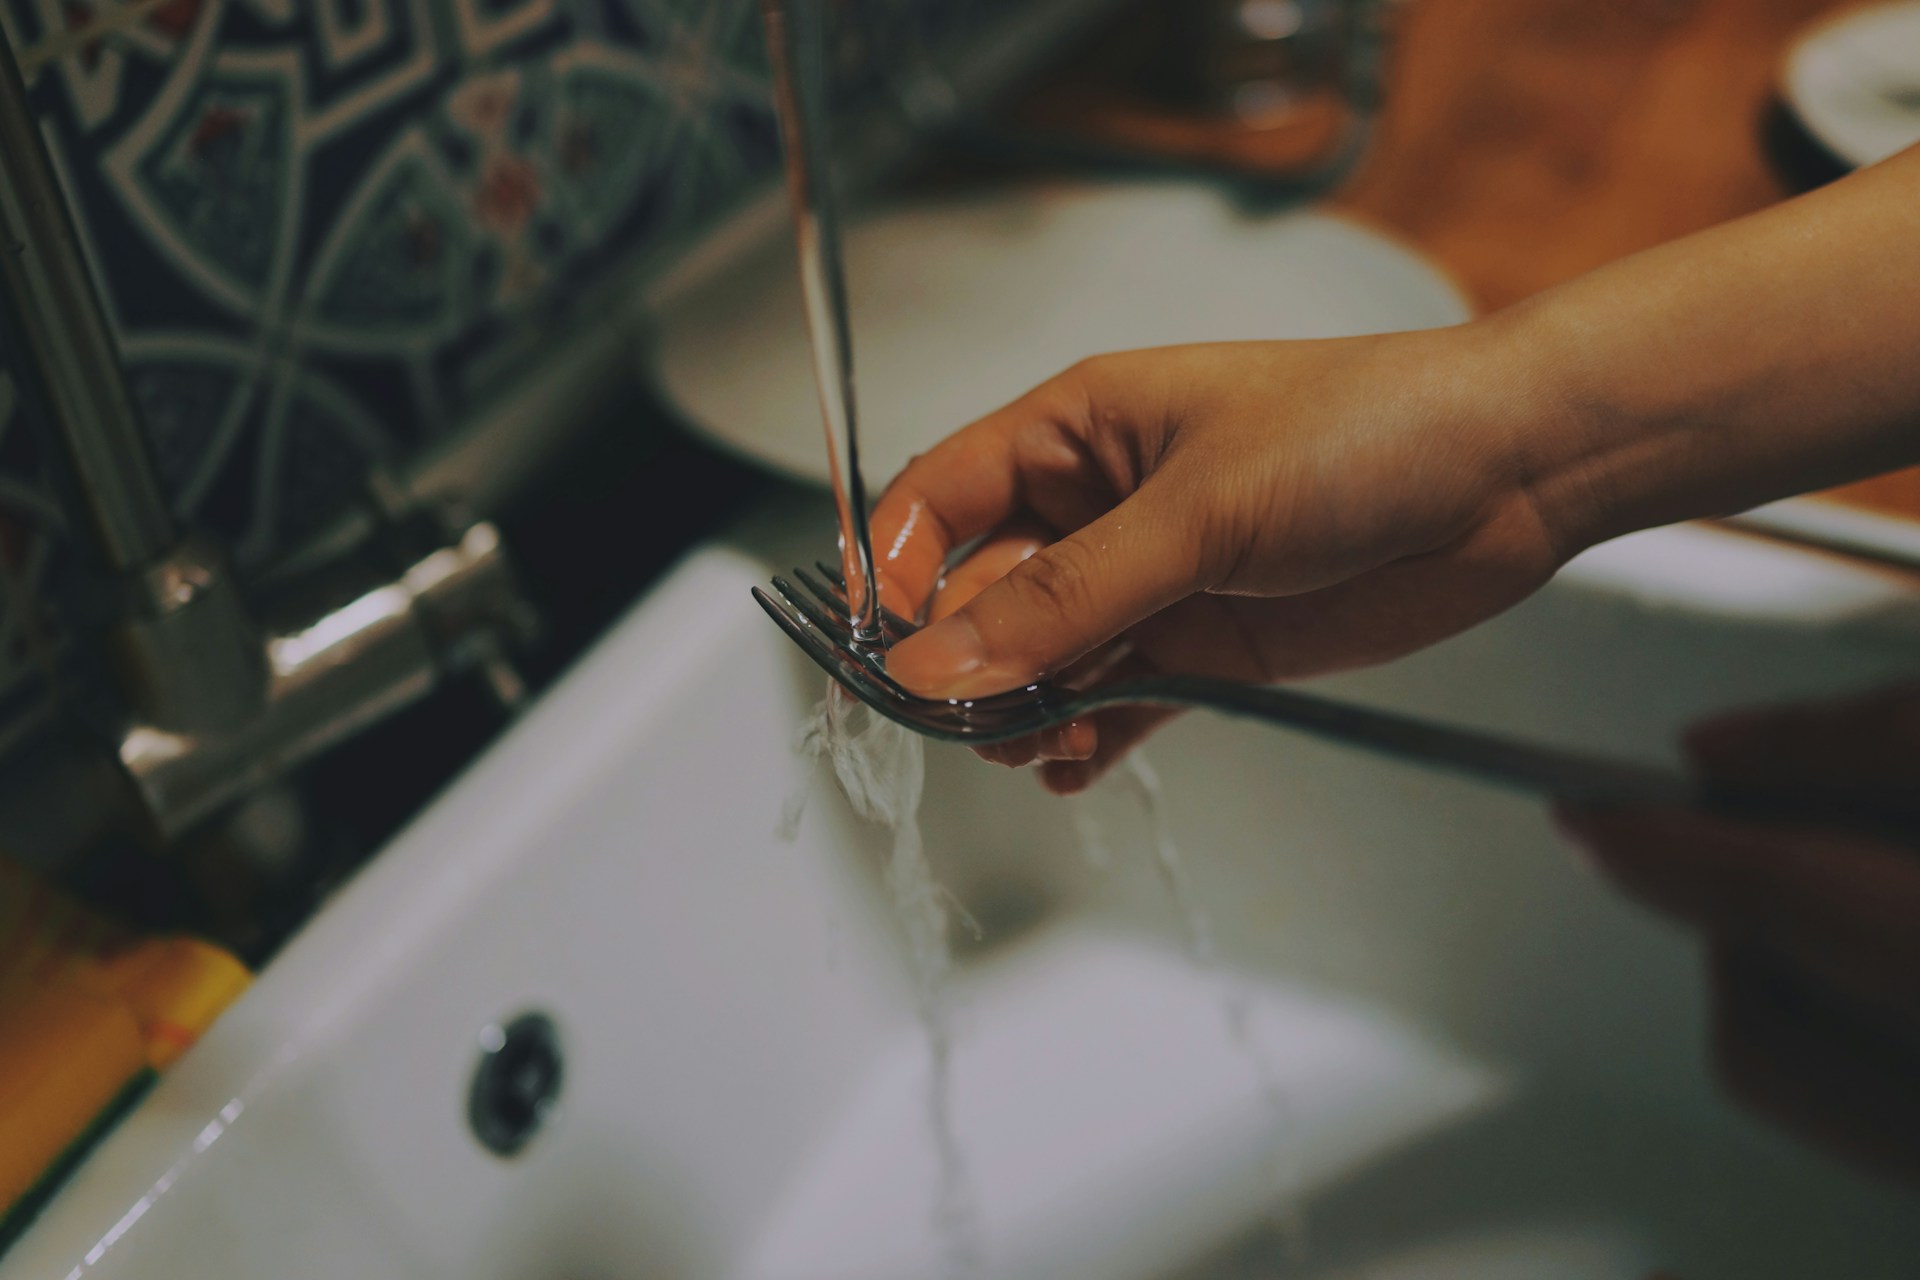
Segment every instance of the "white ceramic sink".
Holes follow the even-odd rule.
[[[747,599],[768,566],[817,548],[830,525],[824,507],[798,499],[684,563],[296,939],[249,993],[97,1152],[0,1268],[2,1280],[398,1279],[912,1280],[939,1276],[923,1051],[873,871],[880,846],[831,796],[819,796],[794,844],[775,837],[784,798],[802,775],[788,744],[821,683]],[[972,1175],[985,1277],[1370,1277],[1374,1280],[1643,1280],[1659,1266],[1686,1278],[1906,1280],[1920,1251],[1920,1213],[1730,1112],[1704,1078],[1697,956],[1689,942],[1625,906],[1552,839],[1537,804],[1270,731],[1193,717],[1153,744],[1175,826],[1225,958],[1219,972],[1192,964],[1126,793],[1096,796],[1113,865],[1088,867],[1064,809],[1026,779],[941,748],[931,758],[927,837],[941,877],[993,935],[958,976],[954,1127]],[[1605,547],[1510,617],[1412,661],[1338,683],[1344,693],[1637,754],[1660,755],[1677,725],[1712,706],[1871,681],[1912,662],[1914,599],[1870,576],[1731,535],[1680,528]],[[469,1132],[466,1094],[485,1027],[532,1009],[554,1020],[566,1055],[558,1110],[515,1158],[492,1155]],[[1303,1260],[1278,1267],[1262,1228],[1279,1190],[1307,1224]],[[1277,1109],[1221,1018],[1227,989],[1248,992],[1251,1033],[1276,1083]]]

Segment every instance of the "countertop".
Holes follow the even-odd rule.
[[[1438,263],[1480,310],[1494,309],[1629,254],[1765,207],[1839,174],[1841,166],[1802,133],[1778,101],[1776,84],[1784,56],[1800,33],[1863,0],[1391,0],[1393,37],[1384,76],[1384,112],[1367,156],[1326,203],[1335,211],[1385,231]],[[1258,129],[1171,102],[1157,84],[1188,0],[1146,0],[1124,19],[1109,24],[1022,95],[1009,117],[1041,138],[1118,163],[1196,169],[1242,182],[1256,195],[1313,163],[1339,128],[1335,104],[1311,99],[1292,115]],[[1920,519],[1920,468],[1837,490],[1844,502]]]
[[[1796,193],[1791,136],[1774,89],[1780,64],[1798,32],[1856,0],[1413,0],[1403,10],[1377,146],[1332,204],[1401,237],[1440,263],[1482,308],[1498,307],[1628,254],[1762,208]],[[1850,485],[1833,496],[1873,509],[1920,518],[1920,468]]]

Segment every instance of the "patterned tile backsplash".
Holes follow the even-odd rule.
[[[133,391],[149,425],[160,473],[180,515],[226,538],[242,563],[258,563],[322,520],[372,461],[392,457],[443,428],[519,328],[551,311],[610,256],[708,213],[776,158],[754,0],[175,0],[41,70],[32,91],[103,281]],[[9,35],[21,52],[132,4],[6,0]]]
[[[369,462],[402,456],[455,421],[499,368],[609,263],[688,230],[751,187],[778,162],[756,0],[0,0],[0,18],[22,65],[99,277],[164,484],[179,515],[225,540],[242,566],[263,564],[326,519],[359,488]],[[56,552],[60,521],[0,348],[0,549],[10,590],[0,600],[0,700],[21,670],[21,611]],[[915,14],[947,27],[966,6],[956,0]]]

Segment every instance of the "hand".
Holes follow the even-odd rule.
[[[1806,196],[1620,261],[1473,323],[1445,330],[1340,341],[1193,346],[1102,357],[1082,364],[950,439],[910,466],[874,512],[891,605],[905,612],[927,600],[948,554],[998,530],[1011,571],[895,653],[895,676],[926,696],[971,697],[1047,676],[1093,682],[1160,670],[1268,680],[1381,661],[1441,638],[1518,601],[1575,551],[1630,530],[1726,511],[1918,462],[1920,255],[1912,251],[1920,146]],[[1159,714],[1115,709],[1023,748],[1073,762],[1049,770],[1055,789],[1075,790],[1158,722]],[[1016,536],[1046,543],[1023,560]]]
[[[1910,830],[1881,834],[1735,823],[1695,813],[1566,813],[1562,824],[1629,894],[1700,932],[1707,941],[1712,971],[1715,1063],[1732,1095],[1780,1125],[1853,1161],[1903,1180],[1920,1181],[1920,820]],[[1690,734],[1688,748],[1705,775],[1745,785],[1790,786],[1855,797],[1864,808],[1912,814],[1920,791],[1920,684],[1840,704],[1746,713],[1707,723]]]
[[[1089,360],[950,438],[911,464],[880,499],[872,521],[886,602],[909,616],[931,597],[937,622],[893,650],[889,668],[906,687],[930,697],[976,697],[1051,676],[1079,685],[1168,671],[1264,682],[1383,661],[1429,644],[1510,606],[1544,583],[1567,553],[1533,496],[1522,429],[1550,419],[1482,324],[1451,330],[1339,341],[1225,344],[1144,351]],[[1047,759],[1046,784],[1061,792],[1081,789],[1167,717],[1162,710],[1117,707],[1027,741],[982,753],[1010,764]],[[950,555],[980,538],[985,540],[933,596]]]

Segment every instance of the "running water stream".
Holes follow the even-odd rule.
[[[825,0],[761,0],[779,119],[804,303],[834,496],[850,619],[858,636],[880,642],[879,601],[859,449],[850,316],[829,145],[829,86]],[[856,814],[892,832],[892,846],[885,872],[886,888],[905,943],[914,997],[929,1049],[928,1119],[937,1162],[933,1225],[947,1275],[952,1280],[977,1272],[982,1256],[974,1197],[952,1119],[948,912],[923,846],[918,817],[924,785],[924,742],[911,732],[860,707],[831,681],[799,744],[804,756],[826,759]],[[1276,1188],[1275,1230],[1295,1262],[1305,1248],[1301,1217],[1292,1202],[1284,1139],[1292,1125],[1276,1069],[1254,1032],[1250,994],[1237,984],[1223,995],[1223,1015],[1229,1035],[1255,1075],[1275,1131],[1269,1171]],[[1136,751],[1119,774],[1145,810],[1158,867],[1197,965],[1218,968],[1210,923],[1192,890],[1186,867],[1168,831],[1159,782],[1150,765]],[[1079,812],[1075,823],[1090,858],[1101,846],[1097,828]],[[791,835],[801,816],[803,792],[790,801],[782,826]]]
[[[1272,1192],[1267,1227],[1287,1262],[1296,1267],[1304,1261],[1307,1245],[1306,1217],[1299,1196],[1299,1170],[1292,1154],[1292,1142],[1298,1135],[1298,1122],[1284,1089],[1280,1069],[1255,1028],[1253,993],[1247,982],[1228,973],[1221,965],[1211,919],[1195,891],[1187,861],[1172,834],[1160,777],[1141,750],[1135,749],[1117,767],[1112,780],[1133,795],[1142,812],[1158,875],[1179,918],[1187,951],[1195,964],[1222,977],[1221,1013],[1227,1037],[1252,1074],[1272,1135],[1265,1152],[1266,1174]],[[1074,814],[1074,825],[1087,864],[1097,870],[1106,871],[1113,859],[1099,824],[1083,801]]]
[[[891,846],[884,872],[884,885],[905,946],[912,993],[928,1046],[928,1121],[935,1157],[935,1187],[931,1218],[945,1276],[955,1280],[977,1273],[983,1256],[974,1193],[952,1117],[949,911],[926,854],[918,819],[925,778],[925,743],[917,735],[858,704],[830,681],[824,698],[805,725],[798,747],[804,758],[826,761],[855,814],[891,833]],[[789,801],[782,832],[795,834],[803,813],[806,792],[799,789]]]
[[[829,143],[830,88],[827,64],[825,0],[762,0],[807,321],[839,527],[840,553],[855,633],[878,640],[878,598],[858,446],[858,427],[850,317]]]
[[[861,470],[850,319],[829,145],[829,92],[825,0],[762,0],[808,328],[839,527],[839,549],[855,635],[879,642],[879,602]],[[855,812],[893,835],[884,881],[905,943],[914,997],[929,1049],[928,1114],[937,1163],[933,1224],[947,1277],[957,1280],[979,1269],[978,1232],[972,1194],[952,1122],[951,1037],[946,994],[951,961],[946,907],[925,852],[918,817],[924,782],[924,742],[913,733],[858,706],[829,680],[825,698],[810,721],[800,746],[804,755],[827,760]],[[798,826],[799,806],[791,802],[783,827]]]

